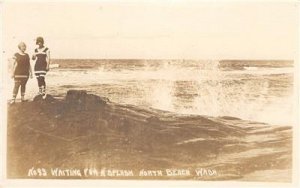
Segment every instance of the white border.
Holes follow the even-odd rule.
[[[295,52],[294,69],[296,73],[294,75],[294,95],[295,99],[294,112],[294,120],[295,124],[293,128],[293,183],[273,183],[237,181],[200,181],[178,180],[173,181],[167,180],[91,180],[42,180],[14,179],[16,180],[6,179],[6,160],[7,138],[7,128],[6,124],[7,120],[7,101],[8,97],[5,91],[7,87],[7,68],[2,56],[3,48],[3,30],[0,31],[0,59],[2,60],[0,72],[1,72],[0,81],[0,101],[1,105],[0,112],[3,115],[1,119],[0,126],[1,141],[0,148],[0,170],[0,187],[69,187],[126,187],[154,187],[152,186],[161,187],[165,187],[169,186],[176,187],[241,187],[280,187],[278,188],[287,187],[299,187],[299,171],[300,167],[299,160],[299,124],[300,120],[299,111],[300,100],[299,91],[300,70],[299,65],[300,55],[299,51],[300,37],[299,38],[300,30],[300,2],[295,0],[296,1],[287,1],[297,3],[298,7],[298,41],[297,52]],[[228,0],[209,1],[209,0],[187,1],[181,0],[167,0],[163,2],[233,2]],[[110,2],[131,3],[140,2],[162,3],[158,0],[147,1],[145,0],[137,1],[139,0],[127,0],[126,2],[118,0],[111,0]],[[99,1],[95,0],[86,1],[80,0],[66,0],[62,1],[56,0],[52,0],[51,2],[106,2],[110,0]],[[3,28],[3,8],[2,6],[4,1],[0,1],[0,15],[1,17],[0,28]],[[44,2],[41,0],[13,0],[9,2]],[[261,1],[255,0],[251,2],[288,2],[284,0],[267,0]],[[239,0],[234,2],[250,2],[248,0],[243,1]]]

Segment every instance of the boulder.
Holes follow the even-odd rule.
[[[100,108],[98,107],[102,107],[106,105],[109,100],[106,98],[91,94],[86,94],[88,93],[84,90],[69,90],[67,93],[65,100],[69,108],[71,108],[74,110],[80,111],[85,110],[96,110]]]
[[[55,100],[55,99],[52,95],[48,94],[47,94],[45,99],[41,96],[43,95],[36,95],[33,99],[34,102],[51,102]]]

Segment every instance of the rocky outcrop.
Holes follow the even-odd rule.
[[[292,164],[292,128],[288,126],[272,126],[262,123],[246,121],[230,117],[212,117],[192,115],[182,115],[154,109],[114,103],[105,98],[82,91],[69,90],[64,100],[57,100],[49,95],[49,100],[36,99],[32,102],[24,103],[17,103],[8,107],[8,178],[28,178],[28,169],[33,167],[50,168],[77,168],[82,169],[87,167],[121,169],[132,169],[136,171],[143,169],[195,169],[200,168],[213,169],[219,172],[214,176],[190,176],[174,177],[170,176],[152,177],[141,177],[137,175],[126,179],[188,179],[211,180],[226,180],[239,179],[249,181],[265,181],[260,178],[268,175],[272,181],[290,181]],[[33,177],[37,178],[54,178],[52,177]]]

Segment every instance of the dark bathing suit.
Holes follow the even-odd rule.
[[[28,81],[30,65],[30,59],[28,54],[22,54],[16,53],[14,56],[14,58],[16,62],[16,66],[14,72],[14,81],[15,83],[13,91],[13,98],[16,98],[18,91],[21,85],[21,96],[23,96],[25,95],[26,85],[27,81]]]
[[[46,74],[47,70],[46,71],[47,66],[47,62],[46,60],[48,48],[46,48],[42,51],[37,50],[39,49],[35,49],[35,53],[37,58],[36,61],[34,68],[35,74],[37,77],[42,76],[43,78]]]
[[[35,49],[35,54],[37,59],[36,60],[34,68],[35,74],[36,78],[37,76],[38,85],[40,93],[45,93],[45,89],[46,85],[45,80],[45,76],[47,72],[47,60],[46,62],[47,55],[47,51],[49,50],[46,46],[45,48],[40,50],[38,49],[39,48]]]

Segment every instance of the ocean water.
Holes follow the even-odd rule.
[[[292,125],[293,115],[293,78],[294,70],[292,61],[241,61],[225,60],[221,61],[187,60],[75,60],[70,59],[66,60],[52,60],[53,68],[48,73],[46,78],[48,93],[59,97],[63,97],[68,89],[83,89],[95,94],[107,97],[112,101],[119,103],[151,107],[183,114],[194,114],[214,116],[230,116],[248,120],[262,122],[277,125]],[[38,91],[36,79],[30,79],[27,85],[27,98],[32,98]],[[9,80],[9,87],[12,88],[13,84],[13,80]],[[8,95],[12,95],[10,89]]]

